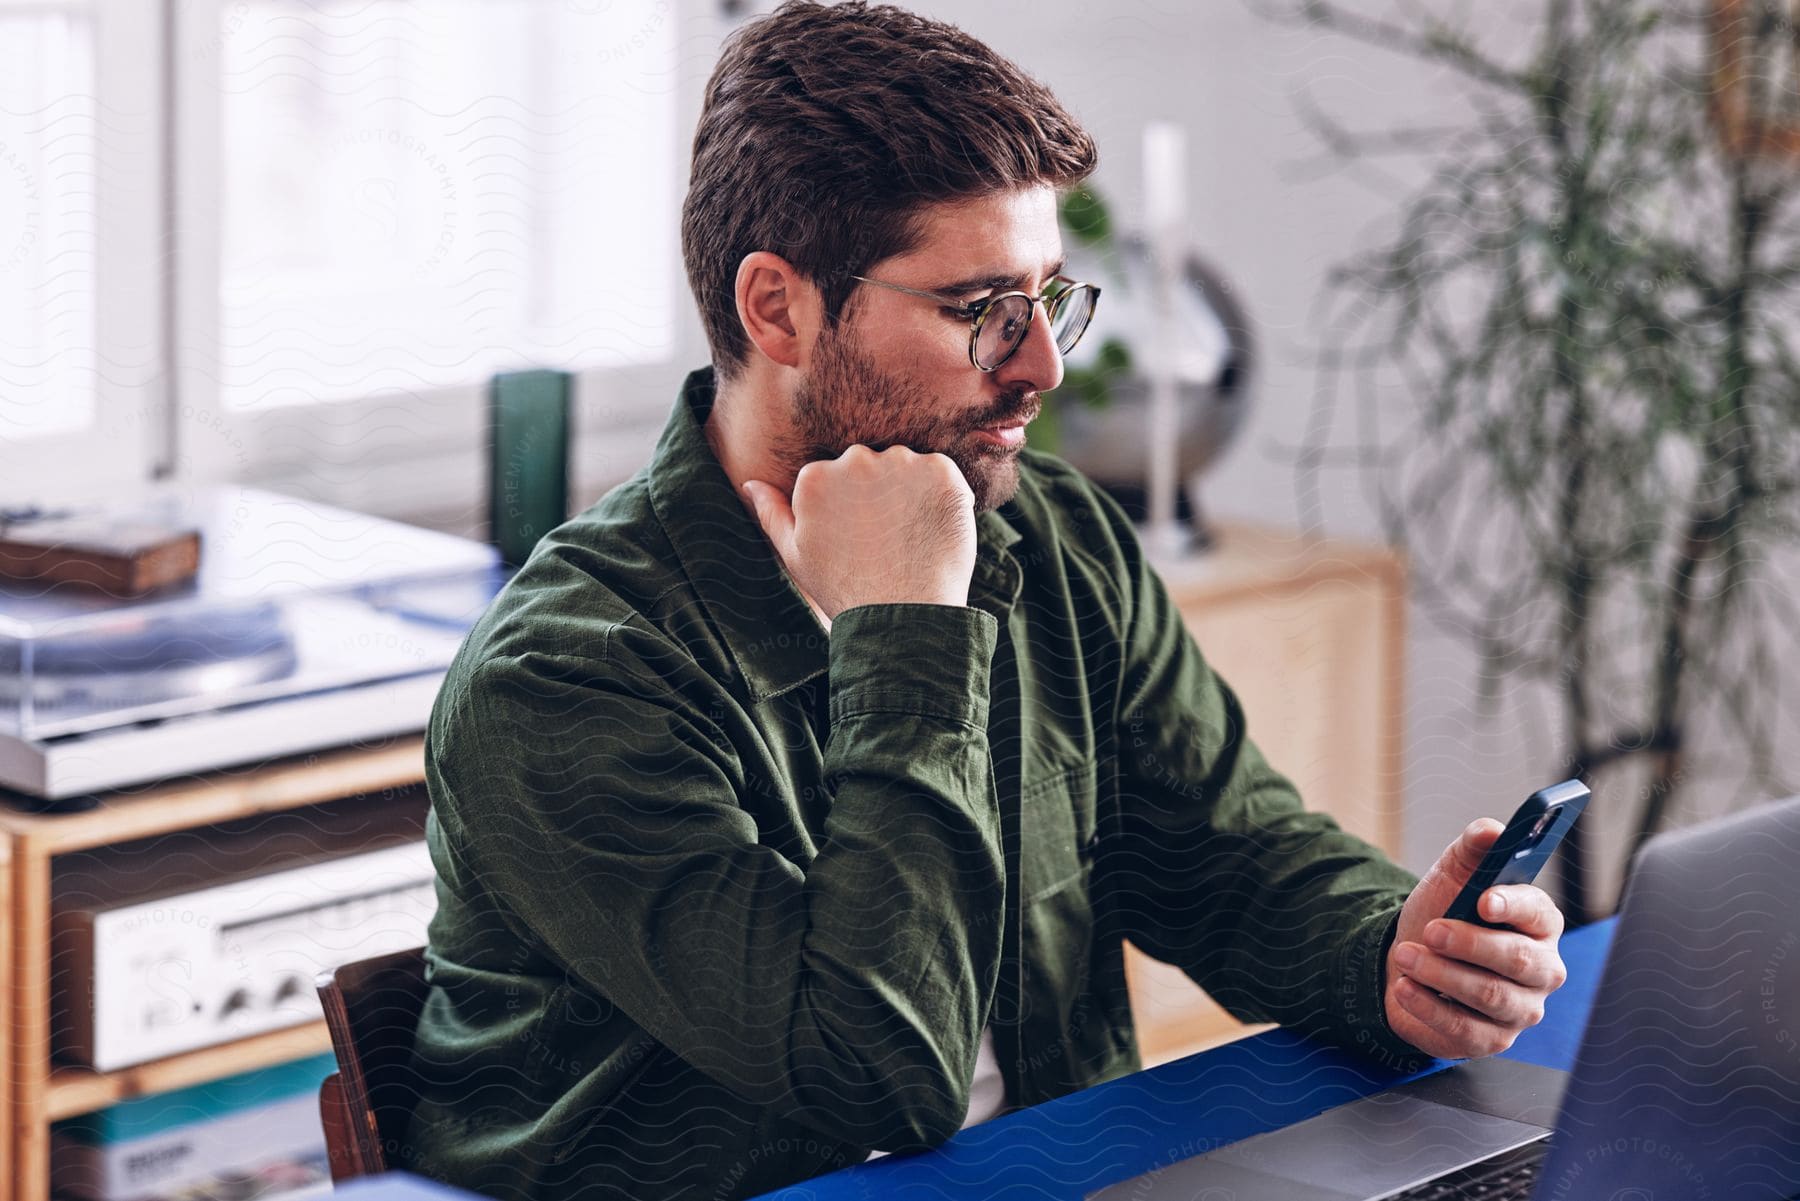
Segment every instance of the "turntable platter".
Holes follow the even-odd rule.
[[[234,611],[182,612],[155,617],[128,617],[104,628],[84,630],[81,637],[16,643],[0,641],[0,704],[27,704],[42,717],[69,716],[82,712],[123,709],[172,700],[202,697],[280,678],[294,672],[298,658],[280,606],[261,604]]]

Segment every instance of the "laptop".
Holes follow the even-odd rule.
[[[1087,1194],[1087,1201],[1783,1201],[1800,1197],[1800,797],[1651,839],[1636,858],[1594,1004],[1570,1073],[1497,1057],[1469,1060],[1273,1132],[1253,1137]]]

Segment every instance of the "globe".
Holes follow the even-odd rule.
[[[1156,335],[1150,303],[1153,292],[1152,259],[1147,241],[1138,235],[1121,235],[1100,249],[1067,241],[1066,276],[1095,282],[1104,289],[1091,325],[1066,361],[1069,368],[1093,370],[1108,339],[1121,341],[1130,352],[1131,370],[1106,376],[1108,403],[1096,409],[1072,395],[1046,394],[1046,403],[1057,404],[1058,454],[1115,496],[1134,520],[1144,521],[1148,510],[1150,365]],[[1190,250],[1174,313],[1178,418],[1177,477],[1181,482],[1178,513],[1201,543],[1209,541],[1197,498],[1201,475],[1235,440],[1244,423],[1254,376],[1254,332],[1233,288],[1211,264]]]

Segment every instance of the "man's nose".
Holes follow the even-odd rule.
[[[1045,393],[1059,386],[1064,376],[1062,356],[1056,345],[1046,307],[1042,301],[1033,301],[1031,320],[1022,343],[1012,356],[994,372],[997,381],[1009,390],[1035,390]]]

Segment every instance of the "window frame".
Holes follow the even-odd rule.
[[[93,29],[92,56],[96,121],[93,146],[95,226],[93,287],[94,405],[92,424],[74,431],[0,439],[0,504],[95,503],[146,479],[168,440],[169,384],[164,298],[169,284],[163,249],[167,156],[166,100],[161,67],[165,32],[162,5],[101,0],[0,0],[0,13],[69,12],[83,14]]]
[[[173,113],[170,130],[178,186],[171,199],[178,271],[172,282],[172,312],[178,336],[174,348],[180,478],[191,481],[255,480],[264,487],[386,516],[418,520],[479,535],[485,520],[486,380],[420,390],[410,398],[384,397],[377,407],[359,398],[227,412],[202,352],[219,327],[223,134],[216,50],[236,0],[162,0],[171,21]],[[672,358],[667,362],[584,369],[574,374],[571,409],[571,512],[632,473],[648,456],[684,375],[710,358],[678,253],[666,265],[675,312]],[[711,63],[684,51],[676,55],[678,75],[673,117],[676,131],[693,128]],[[728,33],[710,6],[656,0],[683,48],[709,33],[714,43]],[[671,159],[669,191],[678,209],[687,178],[686,156],[678,150]],[[353,446],[354,455],[340,462],[297,456],[294,447]],[[418,429],[440,431],[420,440]]]

